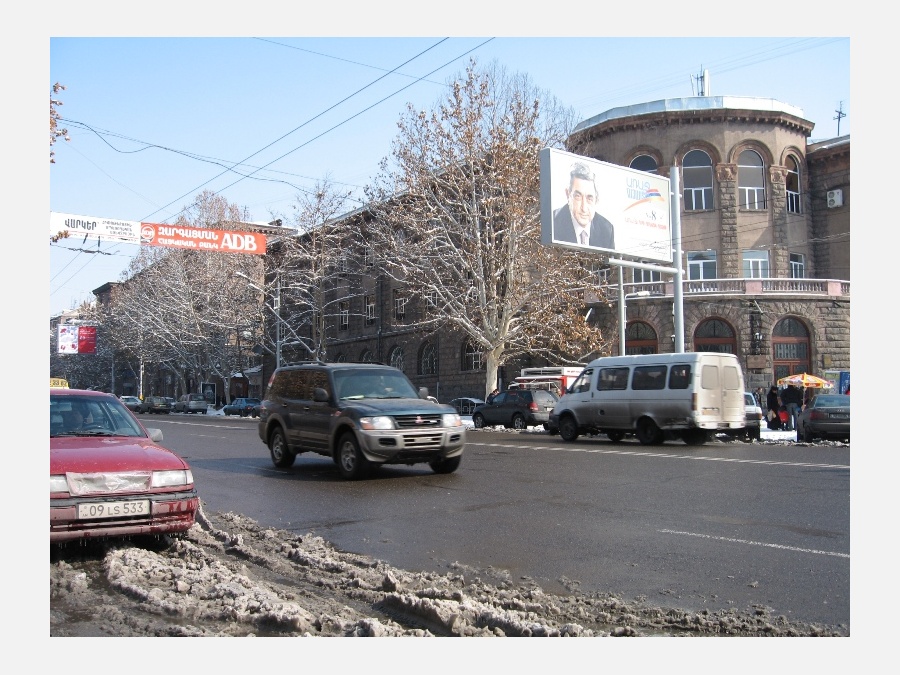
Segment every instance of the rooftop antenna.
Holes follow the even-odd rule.
[[[839,109],[835,111],[838,114],[832,119],[837,120],[837,136],[840,137],[840,122],[842,118],[847,116],[842,109],[842,100],[839,104]]]
[[[698,96],[710,96],[710,78],[708,69],[703,69],[702,74],[692,77],[698,81]]]

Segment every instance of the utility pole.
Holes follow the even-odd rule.
[[[837,120],[837,136],[840,136],[840,122],[843,117],[846,117],[846,113],[843,112],[842,107],[842,100],[839,104],[839,109],[835,111],[838,114],[832,119]]]

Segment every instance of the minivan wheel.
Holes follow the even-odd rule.
[[[574,419],[571,415],[566,415],[559,419],[559,432],[562,439],[568,442],[575,441],[579,435],[578,427]]]
[[[283,432],[280,428],[276,428],[272,432],[269,438],[269,446],[271,459],[275,467],[280,468],[290,468],[294,463],[296,455],[289,450]]]
[[[429,464],[434,473],[441,474],[448,474],[454,472],[459,467],[461,460],[461,455],[456,457],[441,459],[443,460],[432,460]]]
[[[695,429],[684,430],[682,433],[682,438],[686,445],[701,445],[706,443],[708,439],[708,432],[704,429]]]
[[[337,462],[339,471],[342,477],[349,480],[356,480],[365,476],[370,468],[370,464],[361,453],[358,443],[355,437],[352,433],[348,432],[341,437],[338,444],[337,455]]]
[[[512,425],[514,429],[519,430],[523,430],[527,428],[526,419],[520,414],[515,414],[512,420]]]
[[[661,443],[664,439],[664,435],[652,419],[645,417],[638,420],[636,431],[636,435],[639,441],[643,445],[653,445]]]

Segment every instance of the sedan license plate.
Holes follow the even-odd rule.
[[[832,413],[830,416],[831,419],[842,420],[848,420],[850,416],[848,414],[836,413]]]
[[[136,501],[103,502],[79,504],[77,507],[77,517],[80,519],[96,519],[145,515],[150,515],[150,500]]]

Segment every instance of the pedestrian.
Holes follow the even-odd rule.
[[[754,392],[754,396],[756,400],[757,404],[761,408],[765,408],[765,391],[763,387],[758,387]]]
[[[780,412],[781,402],[777,387],[773,383],[769,390],[766,399],[768,427],[771,430],[776,430],[781,428]]]
[[[801,407],[803,404],[803,394],[795,385],[791,384],[786,388],[782,394],[782,401],[786,408],[788,414],[787,423],[787,430],[791,431],[796,429]]]
[[[492,392],[488,395],[487,400],[486,402],[489,404],[493,402],[494,398],[499,394],[499,390],[495,387]]]

